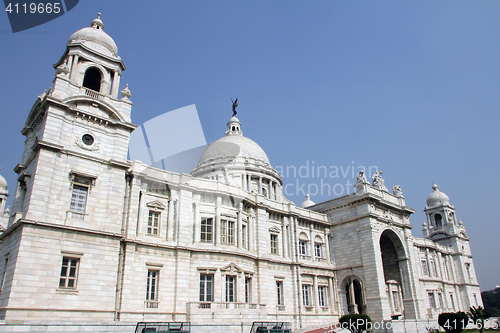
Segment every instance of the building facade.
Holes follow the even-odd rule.
[[[206,148],[192,174],[180,174],[155,168],[138,161],[126,160],[130,133],[137,127],[131,121],[131,94],[127,86],[118,94],[120,79],[125,68],[113,39],[103,31],[104,25],[99,16],[90,25],[70,35],[65,52],[54,66],[56,72],[52,88],[36,99],[22,131],[26,138],[22,159],[15,169],[18,179],[11,209],[3,213],[8,184],[0,177],[0,205],[3,218],[0,251],[1,292],[0,297],[0,318],[5,320],[138,321],[190,321],[194,323],[250,323],[254,321],[291,321],[296,327],[333,322],[346,313],[363,313],[378,321],[398,318],[435,319],[440,312],[464,310],[482,304],[467,234],[447,196],[435,184],[427,200],[424,238],[413,238],[409,218],[414,210],[408,207],[398,185],[389,193],[379,172],[370,183],[361,171],[352,194],[315,205],[308,197],[300,208],[283,196],[281,177],[258,144],[243,135],[243,126],[235,115],[229,119],[225,135]]]

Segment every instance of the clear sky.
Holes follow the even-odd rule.
[[[212,142],[224,135],[231,112],[231,98],[239,98],[238,114],[244,134],[261,145],[276,168],[282,167],[288,197],[300,206],[308,189],[316,203],[352,192],[353,168],[373,166],[382,171],[388,189],[400,184],[408,205],[417,211],[410,219],[414,235],[420,237],[426,199],[434,180],[450,198],[471,239],[477,275],[483,290],[490,290],[500,283],[499,219],[494,207],[500,203],[499,179],[500,61],[500,1],[298,1],[294,0],[242,1],[106,1],[84,0],[68,13],[50,22],[23,32],[12,34],[5,12],[0,13],[0,161],[1,173],[8,181],[10,194],[14,194],[16,178],[13,168],[20,162],[25,140],[20,132],[38,95],[51,86],[55,71],[51,65],[58,61],[71,34],[88,25],[101,12],[105,31],[114,39],[127,70],[123,73],[120,90],[128,83],[132,94],[132,122],[140,124],[165,112],[192,104],[196,105],[207,142]],[[312,174],[313,167],[326,166],[328,174]],[[301,168],[302,174],[293,175],[291,170]]]

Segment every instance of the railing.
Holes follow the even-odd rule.
[[[250,333],[289,333],[292,331],[292,327],[290,322],[254,322],[250,331]]]
[[[161,332],[168,333],[190,333],[191,323],[189,322],[149,322],[151,323],[145,322],[138,322],[134,333],[157,333]]]
[[[190,305],[195,307],[199,309],[242,309],[253,310],[260,309],[262,310],[266,308],[266,304],[243,303],[231,302],[191,302]]]
[[[100,99],[104,100],[106,96],[96,91],[83,87],[82,87],[85,95],[93,98]]]
[[[68,218],[80,220],[86,220],[86,215],[88,215],[89,214],[82,213],[71,211],[67,211],[66,219],[67,218]]]
[[[145,307],[151,309],[157,309],[159,304],[159,302],[157,301],[145,301]]]
[[[276,305],[277,311],[285,311],[285,306],[283,305],[278,305],[277,307]]]

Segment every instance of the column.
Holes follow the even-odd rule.
[[[243,189],[247,189],[248,188],[247,185],[247,176],[244,174],[243,173],[241,178],[242,180],[242,184],[241,184]]]
[[[272,201],[273,197],[273,184],[272,180],[269,180],[269,199],[271,199]]]
[[[318,309],[319,311],[319,307],[318,290],[317,275],[314,275],[313,278],[313,291],[311,292],[311,296],[314,300],[313,304],[317,313]]]
[[[76,74],[75,74],[79,58],[79,56],[78,55],[74,55],[73,59],[72,66],[70,74],[70,82],[74,83],[74,79]]]
[[[248,220],[248,234],[249,232],[248,241],[248,248],[251,252],[255,251],[255,241],[256,243],[255,237],[254,224],[255,226],[254,220],[255,222],[255,214],[252,208],[252,210],[249,215]]]
[[[67,65],[68,70],[71,70],[72,69],[73,59],[73,55],[68,55],[67,62],[66,67]]]
[[[329,235],[329,231],[328,233],[326,228],[324,233],[325,249],[325,253],[324,257],[328,263],[329,263],[333,262],[330,260],[330,248]]]
[[[310,253],[311,258],[314,262],[315,258],[314,245],[314,241],[313,224],[313,223],[310,223],[309,233],[310,243]]]
[[[237,229],[236,233],[237,241],[237,247],[240,248],[242,247],[242,205],[244,204],[240,203],[238,206],[237,219]]]
[[[258,187],[258,193],[262,195],[262,177],[259,177],[259,181],[258,185],[259,189]]]
[[[167,235],[166,239],[169,240],[173,240],[173,231],[174,227],[173,226],[174,222],[173,213],[174,209],[173,205],[175,205],[175,201],[174,201],[171,199],[170,199],[168,204],[167,223]]]
[[[348,309],[349,313],[358,313],[357,308],[357,306],[355,300],[354,285],[352,277],[349,282],[350,283],[349,288],[349,292]]]
[[[283,257],[288,257],[288,239],[287,226],[283,220],[282,225],[282,229],[283,247]]]
[[[330,313],[333,312],[335,300],[334,296],[333,283],[332,279],[330,276],[328,279],[328,297],[326,306],[330,308]]]
[[[247,189],[250,193],[252,191],[251,176],[251,174],[248,174],[247,177],[248,177],[247,180],[248,178],[247,185]]]
[[[200,205],[197,203],[193,203],[194,213],[194,219],[193,224],[194,222],[194,233],[193,242],[199,243],[201,240],[201,231],[200,226],[201,228],[200,209]]]
[[[214,233],[215,243],[216,245],[220,245],[220,207],[222,199],[219,195],[216,200],[216,204],[215,213],[216,213],[215,220],[215,224],[213,232]]]
[[[117,70],[116,72],[115,70],[113,78],[113,83],[111,89],[111,95],[114,97],[118,98],[119,79],[120,78]]]

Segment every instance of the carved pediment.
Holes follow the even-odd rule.
[[[165,210],[166,206],[157,200],[156,200],[146,203],[147,207],[154,210]]]
[[[276,226],[273,226],[269,228],[270,233],[277,234],[278,234],[282,231],[281,230],[280,228]]]
[[[225,273],[231,275],[235,275],[241,273],[243,273],[243,271],[240,267],[233,263],[230,264],[221,268],[220,270]]]

